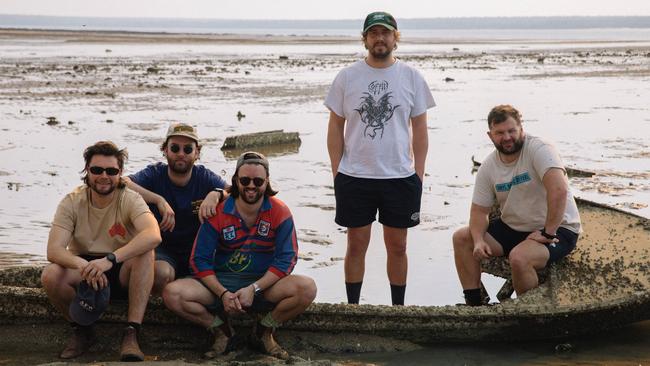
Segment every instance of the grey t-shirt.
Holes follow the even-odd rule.
[[[491,207],[496,201],[500,207],[502,221],[512,228],[518,231],[529,232],[542,229],[545,224],[547,213],[547,205],[546,190],[542,181],[545,173],[552,168],[559,168],[564,170],[564,166],[554,146],[534,136],[526,135],[525,141],[519,157],[515,162],[508,164],[502,163],[496,150],[489,155],[482,164],[477,174],[472,201],[476,206]],[[561,226],[579,234],[581,229],[579,212],[570,189],[567,195],[567,203]]]

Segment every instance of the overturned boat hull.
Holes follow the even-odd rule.
[[[541,274],[544,282],[537,288],[516,299],[506,299],[500,304],[478,307],[453,305],[445,306],[406,306],[402,307],[316,303],[298,318],[283,325],[283,329],[336,334],[364,334],[406,340],[417,343],[429,343],[443,341],[511,341],[556,338],[595,332],[619,327],[632,322],[650,319],[650,223],[647,219],[609,207],[583,200],[578,200],[584,231],[573,253]],[[60,321],[60,316],[50,304],[40,286],[40,267],[17,267],[0,270],[0,324]],[[144,323],[167,324],[187,324],[165,308],[160,299],[156,298],[149,303]],[[507,260],[495,259],[484,263],[483,271],[508,279],[509,275]],[[102,321],[125,321],[126,303],[114,303],[103,316]],[[251,321],[247,316],[237,320],[241,325]]]

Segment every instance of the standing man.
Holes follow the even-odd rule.
[[[196,129],[190,125],[182,123],[175,123],[169,126],[165,140],[160,149],[167,160],[167,164],[159,162],[129,176],[126,180],[128,186],[142,195],[159,222],[163,242],[156,249],[155,274],[153,293],[160,295],[167,284],[175,279],[189,275],[189,258],[192,246],[201,221],[216,214],[216,206],[223,197],[223,189],[226,185],[223,179],[202,165],[194,165],[200,156],[201,147]]]
[[[569,254],[575,247],[581,227],[579,215],[575,201],[569,189],[565,168],[555,148],[539,138],[525,134],[521,124],[521,113],[510,105],[500,105],[493,108],[488,115],[488,135],[496,149],[485,160],[478,171],[471,206],[469,225],[456,231],[453,236],[455,262],[467,305],[475,306],[484,304],[485,300],[480,297],[480,260],[490,257],[507,256],[511,267],[513,286],[518,296],[538,286],[537,271]],[[488,216],[491,208],[496,202],[500,207],[501,217],[490,222]]]
[[[85,316],[76,315],[85,310],[92,312],[92,307],[83,304],[71,306],[77,290],[86,292],[89,286],[96,290],[105,290],[109,285],[111,296],[115,297],[128,291],[128,322],[121,345],[121,361],[142,361],[144,357],[137,339],[153,282],[154,249],[162,240],[154,217],[141,197],[126,187],[121,178],[127,154],[125,150],[120,150],[110,141],[100,141],[86,149],[84,153],[85,163],[83,181],[86,183],[65,196],[58,206],[49,235],[46,258],[52,263],[43,270],[41,281],[50,301],[72,325],[75,333],[59,357],[66,359],[77,357],[86,351],[95,340],[93,325],[82,325],[71,320],[82,319],[84,324],[91,315]],[[102,314],[96,314],[94,320]]]
[[[333,175],[336,201],[336,223],[347,228],[347,248],[344,266],[348,303],[358,304],[365,270],[365,257],[371,234],[371,225],[379,211],[379,221],[383,226],[385,244],[387,252],[387,269],[393,305],[403,305],[407,278],[407,228],[418,225],[426,155],[428,147],[427,110],[435,105],[427,83],[418,71],[392,56],[400,37],[395,19],[386,12],[373,12],[366,17],[362,33],[362,41],[368,52],[367,56],[341,71],[335,79],[324,104],[330,111],[327,141]]]
[[[203,326],[212,332],[215,337],[213,352],[221,355],[231,349],[227,346],[234,335],[227,316],[247,312],[267,312],[257,323],[252,335],[253,343],[264,352],[285,360],[289,355],[274,341],[273,332],[280,324],[301,314],[312,302],[316,295],[316,285],[310,277],[290,274],[297,262],[298,248],[293,219],[288,207],[273,195],[277,193],[270,186],[268,160],[261,154],[247,151],[238,158],[230,190],[230,197],[218,206],[217,214],[202,224],[193,247],[190,262],[195,277],[176,280],[165,288],[163,298],[167,307],[182,317]]]

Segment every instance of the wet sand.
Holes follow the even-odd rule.
[[[497,340],[493,343],[441,344],[418,347],[400,344],[395,348],[381,344],[364,352],[358,352],[352,348],[337,354],[322,352],[303,345],[324,341],[308,334],[280,333],[280,340],[297,347],[292,353],[290,364],[315,366],[342,365],[540,365],[597,365],[601,366],[644,365],[650,364],[650,322],[643,322],[601,335],[555,340],[505,344]],[[116,365],[124,363],[116,362],[119,352],[120,326],[105,324],[98,327],[99,342],[85,355],[70,362],[62,362],[56,357],[69,337],[67,325],[60,323],[49,324],[0,326],[0,365]],[[201,354],[209,347],[203,331],[196,329],[187,329],[188,338],[172,343],[155,345],[156,333],[165,329],[148,326],[144,331],[142,347],[147,357],[143,365],[238,365],[243,366],[288,364],[247,349],[216,359],[204,359]],[[334,335],[326,344],[337,344]],[[339,344],[348,341],[347,348],[355,343],[344,339]]]
[[[131,158],[126,167],[131,173],[160,158],[158,146],[169,122],[179,120],[197,125],[204,144],[201,162],[228,179],[234,168],[233,157],[218,150],[227,135],[276,129],[300,132],[303,143],[298,149],[271,151],[271,179],[295,214],[302,255],[296,271],[317,278],[320,302],[343,301],[342,260],[345,250],[345,231],[333,223],[334,198],[325,144],[327,113],[321,102],[336,72],[363,55],[359,40],[344,38],[276,37],[134,34],[0,30],[0,155],[0,266],[43,261],[49,223],[59,200],[78,183],[82,148],[100,139],[111,139],[130,150]],[[460,301],[460,290],[453,268],[450,238],[454,228],[466,224],[473,180],[470,157],[480,160],[492,149],[485,135],[484,116],[495,103],[513,103],[523,111],[526,131],[555,141],[567,165],[597,172],[595,177],[570,180],[576,195],[622,207],[649,217],[650,173],[648,161],[650,122],[647,100],[650,70],[650,42],[484,42],[405,39],[397,55],[423,72],[439,105],[429,112],[430,149],[427,163],[421,225],[409,233],[410,269],[407,304],[451,304]],[[556,343],[460,346],[440,345],[406,353],[350,356],[347,362],[465,364],[648,364],[648,322],[607,335],[571,340],[571,351],[555,353]],[[374,228],[361,302],[389,303],[380,228]],[[0,351],[0,364],[52,362],[64,339],[60,327],[51,326],[56,342],[0,345],[0,350],[17,350],[9,356]],[[26,341],[41,327],[26,331],[2,326],[0,333],[24,335]],[[193,350],[172,355],[175,359],[198,362]],[[501,282],[487,277],[488,290],[494,293]],[[102,363],[111,359],[111,352],[95,354]],[[59,124],[46,125],[47,117],[55,117]],[[240,121],[235,117],[239,111],[247,116]],[[0,336],[7,343],[16,338]]]

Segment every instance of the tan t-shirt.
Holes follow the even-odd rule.
[[[527,135],[518,160],[510,164],[506,164],[501,161],[496,150],[487,157],[477,173],[472,202],[480,206],[491,207],[496,201],[501,209],[501,220],[516,231],[529,232],[542,229],[545,224],[547,213],[547,207],[546,190],[542,181],[545,173],[552,168],[559,168],[564,170],[564,166],[555,148],[550,144],[534,136]],[[573,196],[570,190],[567,195],[566,209],[560,226],[568,229],[576,233],[580,233],[580,216]]]
[[[133,222],[140,215],[150,213],[148,206],[139,194],[127,188],[117,189],[115,197],[109,206],[101,209],[93,207],[90,203],[90,190],[85,184],[74,189],[71,193],[67,194],[59,204],[52,224],[72,232],[72,237],[66,248],[75,255],[96,255],[100,256],[112,252],[125,245],[137,234]]]

